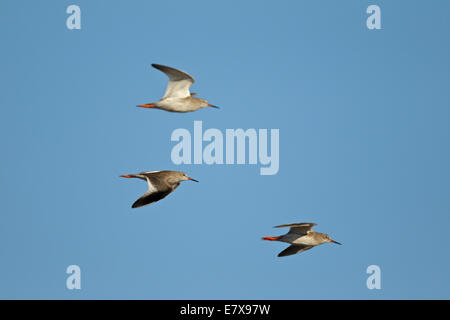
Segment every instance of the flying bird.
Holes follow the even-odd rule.
[[[153,171],[149,172],[144,172],[133,174],[121,175],[121,177],[130,178],[138,178],[147,181],[148,185],[148,190],[137,200],[133,203],[132,208],[136,208],[144,206],[160,200],[164,198],[176,189],[182,181],[189,180],[193,181],[198,182],[198,181],[187,176],[184,172],[174,171]]]
[[[274,241],[278,241],[290,243],[292,245],[287,248],[278,254],[278,257],[288,256],[308,250],[315,246],[320,245],[324,243],[335,243],[341,245],[341,243],[333,240],[326,234],[312,231],[312,227],[318,224],[314,223],[295,223],[291,224],[287,224],[276,226],[274,228],[291,227],[288,233],[284,235],[275,237],[263,237],[262,240]]]
[[[201,108],[208,107],[218,108],[219,107],[209,104],[205,99],[197,98],[195,93],[190,93],[190,86],[195,82],[194,78],[185,72],[167,66],[156,64],[152,64],[153,67],[165,73],[169,78],[169,82],[164,96],[159,101],[140,105],[137,107],[162,109],[171,112],[188,112],[195,111]]]

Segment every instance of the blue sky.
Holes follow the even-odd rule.
[[[307,1],[170,1],[2,1],[0,5],[1,70],[0,165],[1,222],[0,227],[0,298],[118,299],[449,299],[450,285],[448,243],[450,216],[450,164],[449,138],[450,4],[445,1]],[[171,133],[179,127],[192,131],[194,120],[202,120],[204,129],[269,128],[280,129],[280,171],[274,176],[261,176],[257,165],[174,165],[171,160]],[[222,108],[179,114],[138,108],[134,105],[158,100],[164,92],[167,78],[149,64],[164,64],[185,70],[197,79],[191,90]],[[286,244],[261,241],[261,237],[278,235],[284,232],[272,226],[292,222],[317,222],[316,231],[328,233],[344,246],[327,244],[292,257],[276,258]],[[186,182],[164,200],[137,210],[130,206],[147,188],[144,182],[119,178],[120,174],[164,169],[184,171],[201,183]],[[81,266],[82,290],[67,290],[65,268],[73,264]],[[82,30],[66,29],[66,8],[73,3],[81,6]],[[381,6],[382,30],[366,29],[366,8],[373,3]],[[380,265],[382,290],[366,289],[366,267]]]

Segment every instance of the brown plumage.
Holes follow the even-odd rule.
[[[148,185],[148,190],[137,200],[133,203],[132,208],[136,208],[144,206],[160,200],[164,198],[176,189],[182,181],[189,180],[193,181],[198,182],[198,181],[187,176],[184,172],[174,171],[154,171],[150,172],[143,172],[135,174],[121,175],[121,177],[130,178],[138,178],[147,181]]]
[[[278,257],[288,256],[308,250],[318,245],[331,242],[341,245],[342,244],[333,240],[326,234],[312,231],[312,227],[316,225],[315,223],[294,223],[292,224],[287,224],[276,226],[276,228],[285,227],[291,227],[288,233],[284,235],[275,237],[266,237],[262,238],[263,240],[274,241],[278,241],[290,243],[292,245],[287,248],[278,254]]]
[[[195,82],[194,78],[187,73],[170,67],[157,64],[152,64],[153,67],[165,73],[169,78],[169,82],[164,96],[159,101],[140,105],[138,107],[159,109],[171,112],[188,112],[195,111],[201,108],[210,107],[218,108],[219,107],[209,104],[206,100],[195,97],[197,94],[191,94],[189,90],[191,85]]]

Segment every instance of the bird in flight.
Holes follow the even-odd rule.
[[[263,237],[262,240],[274,241],[278,241],[290,243],[291,245],[287,248],[278,254],[278,257],[288,256],[308,250],[316,246],[326,243],[335,243],[341,245],[341,243],[333,240],[326,234],[312,231],[312,227],[318,224],[314,223],[295,223],[291,224],[287,224],[276,226],[274,228],[291,227],[288,233],[284,235],[275,237]]]
[[[171,112],[182,112],[180,113],[195,111],[202,108],[209,107],[218,108],[217,106],[209,104],[205,99],[197,98],[195,93],[190,93],[190,86],[195,82],[194,78],[185,72],[170,67],[157,64],[152,64],[153,67],[165,73],[169,78],[169,82],[164,96],[160,100],[156,102],[138,105],[138,107],[159,109]]]
[[[137,200],[133,203],[132,208],[136,208],[144,206],[160,200],[164,198],[176,189],[182,181],[189,180],[193,181],[198,182],[198,181],[187,176],[184,172],[174,171],[153,171],[149,172],[144,172],[133,174],[121,175],[121,177],[128,178],[138,178],[147,181],[148,186],[148,190]]]

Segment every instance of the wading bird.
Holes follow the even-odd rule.
[[[210,107],[218,108],[219,107],[209,104],[205,99],[197,98],[195,93],[190,93],[189,88],[195,82],[194,78],[185,72],[166,66],[156,64],[152,64],[153,67],[165,73],[169,78],[169,82],[164,96],[159,101],[140,105],[137,107],[162,109],[171,112],[188,112],[195,111],[201,108]]]
[[[312,227],[318,224],[313,223],[294,223],[292,224],[287,224],[276,226],[274,228],[287,227],[291,227],[288,233],[284,235],[276,237],[263,237],[262,240],[274,241],[278,241],[290,243],[292,245],[287,248],[278,254],[278,257],[288,256],[308,250],[315,246],[325,243],[335,243],[340,245],[342,244],[333,240],[326,234],[312,231]]]
[[[148,191],[143,194],[140,198],[133,203],[132,208],[136,208],[144,206],[162,199],[175,190],[179,185],[182,181],[189,180],[193,181],[198,182],[198,181],[187,176],[185,173],[177,171],[153,171],[151,172],[143,172],[135,174],[121,175],[121,177],[130,178],[138,178],[147,181],[148,185]]]

